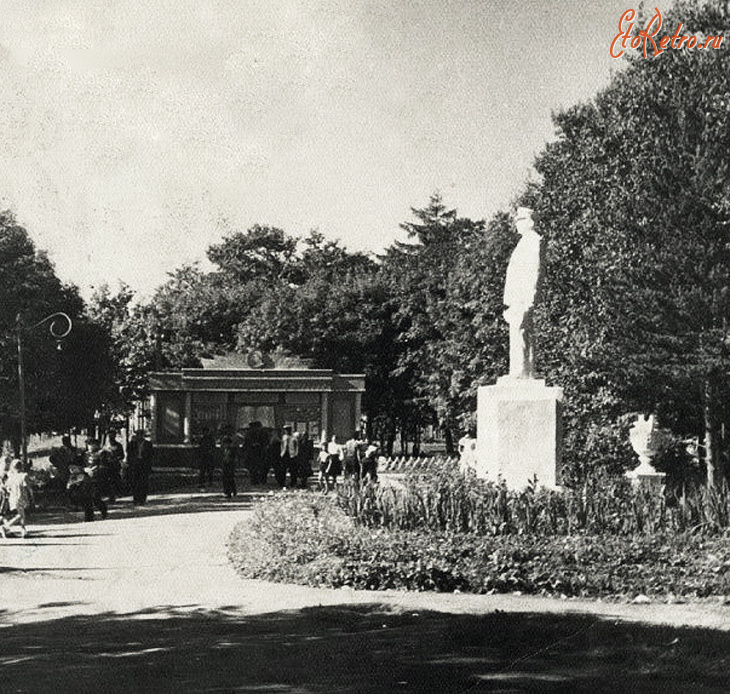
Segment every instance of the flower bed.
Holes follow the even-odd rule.
[[[531,535],[568,535],[579,533],[627,535],[688,532],[706,534],[725,532],[730,528],[730,496],[726,487],[710,491],[702,487],[687,487],[664,493],[652,488],[634,487],[623,477],[593,477],[579,487],[552,491],[531,483],[522,491],[509,490],[503,485],[460,473],[456,461],[446,459],[432,459],[426,467],[417,468],[399,478],[397,485],[362,485],[346,482],[339,487],[338,500],[342,508],[361,525],[392,530],[427,530],[439,532],[473,533],[480,535],[526,534]]]
[[[521,591],[525,593],[593,597],[642,595],[665,599],[730,595],[730,544],[725,536],[704,537],[696,534],[647,533],[632,535],[581,532],[569,535],[543,534],[503,534],[481,535],[473,533],[376,528],[360,525],[339,506],[335,498],[303,492],[277,495],[258,504],[251,519],[235,527],[229,542],[229,558],[243,577],[305,584],[315,586],[472,592],[477,593]]]

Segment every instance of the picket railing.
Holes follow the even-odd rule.
[[[424,470],[434,465],[448,459],[446,456],[427,456],[414,457],[410,456],[380,457],[378,463],[378,473],[403,473]]]

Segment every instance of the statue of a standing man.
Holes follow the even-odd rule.
[[[504,316],[510,328],[509,377],[523,379],[534,378],[533,361],[533,317],[534,305],[539,293],[544,273],[544,248],[543,239],[534,230],[531,208],[519,207],[514,221],[521,237],[511,256],[507,270],[504,294],[505,311]]]

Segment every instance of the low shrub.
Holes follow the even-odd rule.
[[[316,586],[472,592],[478,593],[519,591],[525,593],[574,596],[652,596],[701,597],[730,594],[730,549],[726,538],[683,534],[641,534],[633,537],[617,534],[489,534],[431,531],[424,528],[398,531],[359,525],[331,497],[292,492],[266,499],[254,511],[253,518],[236,526],[229,541],[229,556],[241,576]]]
[[[318,583],[315,579],[302,580],[302,576],[311,572],[313,577],[321,573],[326,576],[329,564],[335,564],[357,530],[355,522],[323,496],[301,492],[263,498],[254,509],[251,519],[237,526],[231,537],[229,545],[229,555],[235,567],[247,577],[283,581]]]

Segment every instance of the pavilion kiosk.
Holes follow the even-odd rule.
[[[344,443],[360,426],[365,379],[364,374],[338,374],[331,370],[309,368],[303,360],[254,352],[247,355],[231,355],[203,361],[203,367],[151,373],[150,378],[150,436],[155,449],[155,460],[157,465],[192,465],[195,442],[205,428],[216,434],[226,428],[242,433],[253,422],[260,422],[263,427],[273,432],[279,432],[286,424],[315,440],[334,434]]]

